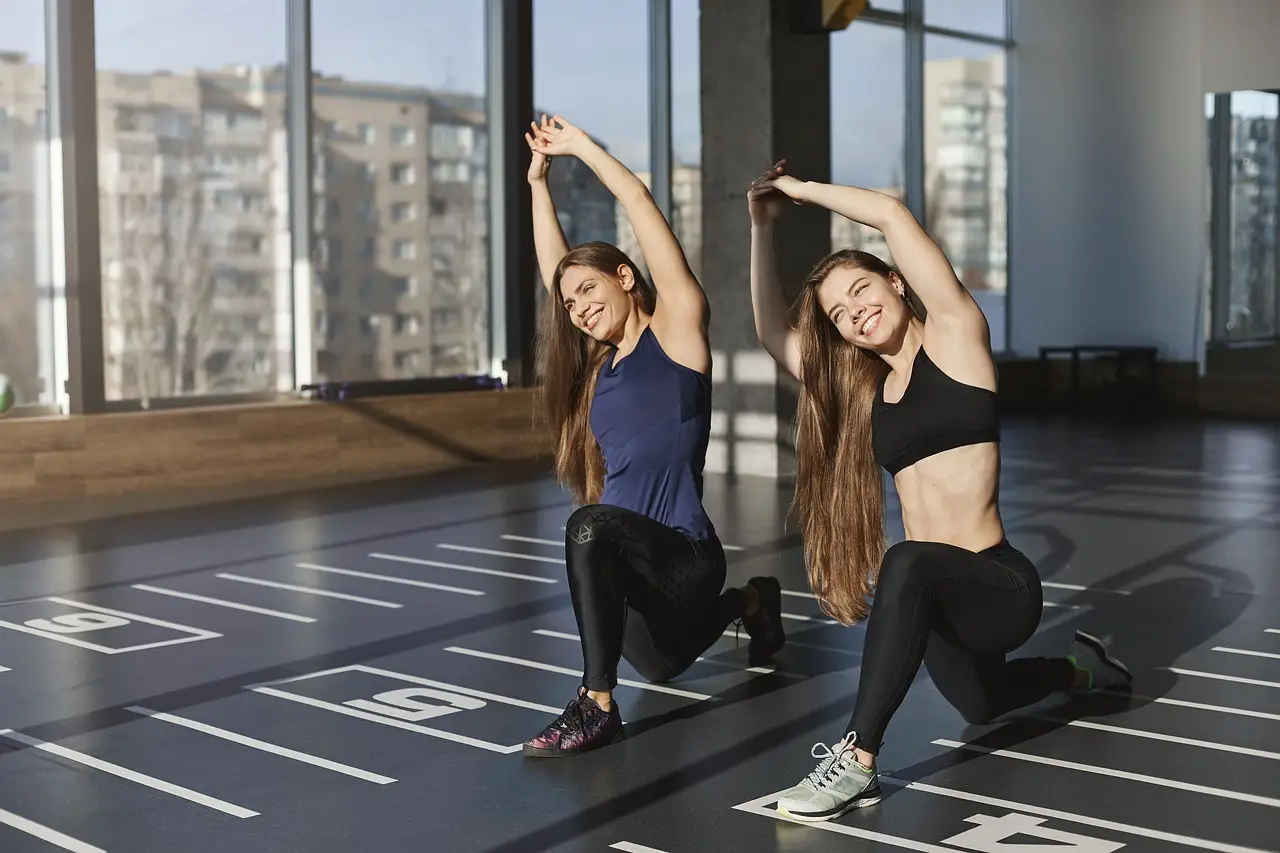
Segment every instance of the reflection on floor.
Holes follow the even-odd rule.
[[[624,665],[618,697],[631,731],[624,743],[571,761],[526,761],[518,746],[569,701],[582,665],[562,569],[566,495],[539,472],[484,472],[3,537],[0,541],[0,851],[23,851],[520,851],[948,851],[1280,850],[1280,472],[1277,428],[1186,423],[1139,428],[1028,421],[1007,426],[1002,499],[1010,540],[1037,561],[1046,585],[1042,628],[1023,652],[1060,654],[1077,626],[1105,636],[1138,674],[1134,694],[1072,705],[1056,700],[996,725],[968,728],[921,674],[885,738],[886,799],[878,806],[817,827],[785,822],[772,808],[776,795],[812,769],[811,744],[836,739],[850,711],[863,631],[831,624],[809,597],[795,531],[785,523],[789,487],[769,480],[708,478],[707,502],[730,552],[731,584],[763,571],[783,578],[791,643],[768,666],[747,667],[744,643],[730,633],[671,685],[649,685]]]

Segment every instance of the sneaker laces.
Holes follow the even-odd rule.
[[[848,755],[849,761],[853,759],[856,733],[849,733],[836,745],[837,749],[834,750],[822,741],[814,745],[811,751],[813,757],[822,759],[817,767],[802,782],[815,790],[820,790],[835,781],[847,768],[847,761],[843,760]]]
[[[577,697],[568,704],[564,712],[552,723],[552,727],[569,734],[585,730],[586,716],[583,706],[582,698],[586,696],[585,691],[581,696]]]

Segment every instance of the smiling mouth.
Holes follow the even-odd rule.
[[[877,327],[879,322],[880,312],[878,311],[867,318],[860,329],[860,334],[867,335]]]
[[[587,316],[582,325],[588,330],[593,330],[604,308],[599,308]]]

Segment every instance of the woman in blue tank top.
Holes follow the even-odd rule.
[[[723,590],[727,572],[723,548],[702,504],[702,477],[711,419],[709,312],[705,293],[690,270],[681,247],[643,182],[579,129],[558,118],[543,118],[528,133],[535,247],[548,298],[541,315],[537,350],[542,412],[553,434],[556,474],[580,506],[566,523],[566,559],[569,587],[585,658],[582,684],[563,714],[523,745],[526,756],[565,756],[605,746],[622,733],[622,718],[612,694],[621,657],[650,681],[666,681],[682,673],[738,619],[751,636],[749,654],[753,663],[774,654],[784,644],[780,586],[774,578],[753,578],[742,588]],[[603,242],[568,249],[546,181],[552,157],[573,155],[590,168],[623,206],[655,282],[651,285],[621,249]]]
[[[796,507],[801,517],[809,581],[825,610],[846,625],[868,617],[856,704],[842,739],[825,753],[817,769],[778,799],[778,810],[798,819],[822,822],[881,800],[874,763],[886,728],[923,663],[936,686],[969,723],[983,723],[1061,691],[1124,687],[1131,675],[1097,638],[1079,631],[1067,656],[1005,658],[1029,639],[1039,625],[1043,601],[1037,569],[1006,537],[998,506],[1000,456],[995,366],[985,317],[936,243],[901,202],[886,193],[798,180],[786,173],[781,162],[759,177],[747,194],[752,224],[751,288],[758,336],[765,349],[803,384],[798,407]],[[790,328],[776,267],[773,221],[791,203],[814,203],[880,232],[903,273],[868,252],[843,249],[818,262],[801,290],[797,328]],[[886,549],[881,466],[894,477],[907,539]]]

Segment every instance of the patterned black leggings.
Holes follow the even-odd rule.
[[[638,513],[615,506],[589,505],[574,511],[566,525],[566,557],[569,585],[585,658],[583,684],[590,690],[612,690],[617,685],[617,667],[622,656],[650,682],[668,681],[686,670],[745,610],[745,599],[737,588],[721,591],[727,574],[724,551],[717,537],[698,541]]]

